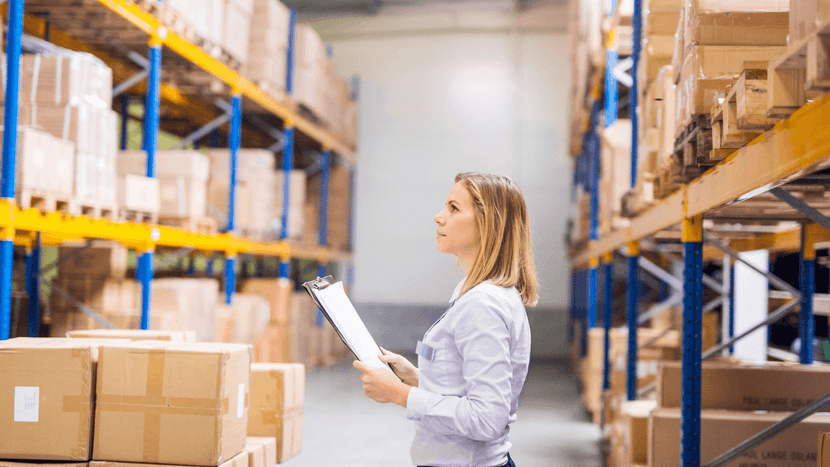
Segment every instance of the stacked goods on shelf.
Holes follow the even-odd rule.
[[[301,364],[269,363],[251,363],[251,393],[247,432],[249,436],[276,438],[276,463],[282,463],[300,453],[302,446],[304,392],[305,388],[305,367]],[[259,443],[262,438],[249,438],[249,443]],[[273,461],[268,466],[273,466]]]
[[[72,194],[79,205],[77,214],[111,217],[115,215],[115,157],[117,146],[117,115],[112,110],[112,71],[94,56],[55,48],[51,55],[27,54],[21,57],[20,101],[19,124],[39,129],[74,145],[73,161],[71,165],[65,160],[65,148],[58,152],[57,148],[44,155],[45,161],[44,166],[65,168],[61,177],[73,176]],[[63,196],[62,201],[67,201],[65,190],[66,179],[59,182],[61,193],[45,193],[52,196]]]
[[[789,41],[790,45],[796,45],[809,36],[827,22],[830,17],[830,4],[825,0],[804,0],[790,2],[789,33]]]
[[[83,243],[64,243],[59,249],[59,258],[67,258],[59,265],[54,284],[59,290],[53,287],[50,300],[51,336],[63,338],[69,331],[102,328],[98,322],[79,308],[78,303],[85,305],[118,328],[138,328],[140,320],[141,298],[141,287],[136,281],[126,278],[128,255],[127,248],[117,242],[96,240],[86,250]]]
[[[152,293],[151,300],[151,328],[161,330],[194,330],[197,342],[215,342],[217,306],[219,298],[219,285],[216,280],[208,278],[203,279],[187,278],[163,278],[153,280],[151,286]]]
[[[160,188],[158,179],[130,173],[118,173],[117,198],[120,209],[120,218],[137,222],[157,223],[160,209]]]
[[[349,222],[351,210],[350,200],[351,182],[351,173],[348,168],[338,165],[332,165],[330,171],[327,222],[327,239],[326,244],[329,248],[341,251],[348,251],[350,247],[350,227]],[[318,173],[308,179],[307,203],[305,207],[305,243],[310,246],[319,244],[320,188],[321,178]]]
[[[648,453],[648,427],[649,415],[656,405],[655,401],[640,400],[632,401],[623,400],[619,402],[618,416],[610,422],[611,426],[608,431],[612,432],[610,439],[610,456],[608,467],[634,467],[647,465]]]
[[[19,126],[17,133],[17,173],[16,177],[17,199],[21,206],[36,208],[45,211],[59,211],[69,214],[78,214],[70,202],[74,191],[75,148],[73,143],[27,126]],[[4,132],[0,130],[0,138]]]
[[[628,219],[623,218],[623,206],[621,201],[625,193],[629,191],[631,180],[631,140],[632,134],[631,121],[627,119],[618,119],[610,126],[601,130],[600,134],[601,144],[601,173],[599,185],[599,229],[602,234],[606,234],[614,230],[627,227],[629,223]]]
[[[316,116],[322,119],[326,114],[325,108],[326,104],[324,97],[328,90],[326,86],[326,72],[325,65],[327,60],[323,43],[318,33],[310,25],[300,24],[296,26],[295,39],[293,81],[293,96],[298,103],[304,106]]]
[[[684,8],[683,22],[676,35],[676,62],[679,67],[675,69],[677,87],[675,137],[683,144],[682,151],[678,156],[682,158],[681,180],[688,180],[700,174],[702,169],[717,162],[717,158],[711,158],[712,147],[710,111],[725,96],[724,91],[735,75],[741,74],[744,62],[760,62],[772,60],[786,52],[789,2],[777,0],[726,3],[709,0],[688,0]],[[699,135],[693,138],[692,131]]]
[[[216,317],[216,338],[217,342],[236,343],[242,343],[254,346],[260,338],[266,335],[267,326],[270,320],[270,306],[267,300],[258,295],[235,293],[231,305],[227,305],[223,299],[217,304]]]
[[[120,344],[104,345],[100,350],[96,393],[93,458],[97,461],[181,465],[218,466],[240,455],[247,466],[246,435],[249,414],[251,349],[248,345],[212,343],[178,343],[159,341],[137,341]]]
[[[577,243],[589,239],[591,224],[591,196],[583,190],[583,186],[579,185],[576,191],[576,210],[575,225],[570,238],[571,243]],[[608,208],[608,203],[599,202],[600,213],[599,215],[600,219],[609,215],[601,210]]]
[[[323,322],[318,322],[318,310],[306,292],[292,292],[293,287],[289,279],[264,279],[257,278],[244,281],[241,288],[242,293],[253,294],[263,297],[269,302],[271,313],[270,322],[267,327],[267,335],[258,339],[256,343],[256,360],[262,362],[293,363],[302,363],[309,369],[322,365],[330,364],[342,358],[345,354],[345,347],[331,327],[323,317]]]
[[[334,95],[333,114],[331,119],[334,132],[344,138],[347,143],[356,145],[358,126],[358,106],[353,97],[349,81],[335,76],[333,79],[334,84],[332,87]]]
[[[278,176],[274,168],[274,154],[266,150],[250,149],[243,149],[238,152],[235,216],[236,230],[249,238],[261,239],[274,229],[274,194],[278,186],[277,182]],[[230,177],[230,153],[228,149],[215,149],[208,152],[210,169],[208,187],[208,204],[210,213],[221,222],[226,222],[229,204],[228,200]]]
[[[242,75],[257,84],[259,88],[276,100],[282,100],[285,96],[285,87],[287,72],[287,57],[289,14],[289,9],[277,0],[253,0],[253,14],[251,18],[248,54],[248,60],[242,68]]]
[[[225,0],[225,12],[223,30],[224,35],[223,46],[224,50],[242,67],[250,60],[248,55],[251,21],[254,5],[254,0]]]
[[[602,28],[603,18],[608,14],[602,9],[607,3],[588,0],[570,1],[569,42],[569,61],[571,65],[571,104],[570,153],[575,156],[582,152],[582,139],[584,131],[588,128],[593,87],[598,85],[604,74],[601,69],[605,56]]]
[[[704,363],[701,368],[701,463],[707,462],[824,395],[830,382],[830,372],[826,368],[783,364],[735,365]],[[648,466],[677,465],[680,461],[680,422],[682,386],[680,363],[664,363],[660,369],[657,382],[657,407],[649,414],[648,437]],[[799,466],[815,466],[818,456],[816,440],[820,433],[830,431],[830,414],[818,413],[797,424],[744,455],[746,462],[761,462],[768,467]]]
[[[187,39],[197,43],[201,42],[206,51],[214,55],[218,54],[217,48],[224,46],[225,9],[226,0],[164,0],[165,7],[178,14],[195,35],[188,34],[187,28],[181,25],[177,18],[162,18],[167,26],[172,28]]]
[[[208,157],[198,151],[178,150],[156,151],[155,170],[159,188],[159,220],[161,224],[179,226],[196,230],[215,230],[215,225],[207,221],[207,184],[210,166]],[[119,151],[117,161],[118,173],[123,176],[130,175],[146,175],[147,154],[143,151]]]
[[[289,188],[288,227],[287,238],[291,240],[301,240],[306,234],[306,224],[305,213],[307,185],[307,179],[305,171],[301,170],[292,170],[289,177]],[[273,216],[276,220],[276,224],[281,231],[283,216],[284,192],[284,171],[278,171],[275,193],[274,212]],[[313,199],[319,199],[319,191],[310,198]]]
[[[0,431],[3,435],[3,441],[0,445],[0,458],[23,460],[88,462],[92,456],[93,448],[92,428],[95,405],[96,368],[99,362],[99,348],[105,344],[117,344],[118,340],[96,339],[55,339],[17,338],[0,342],[0,393],[5,395],[3,415],[0,419]]]

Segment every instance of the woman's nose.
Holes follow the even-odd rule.
[[[443,220],[441,214],[443,213],[441,212],[440,212],[434,216],[434,220],[437,224],[441,225]]]

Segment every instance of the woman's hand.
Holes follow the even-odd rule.
[[[385,403],[392,402],[405,408],[410,388],[411,387],[399,380],[395,374],[383,367],[373,367],[365,364],[356,359],[352,365],[362,372],[361,378],[366,396],[380,403]]]
[[[383,354],[379,356],[381,361],[389,364],[399,378],[406,384],[413,387],[418,387],[419,370],[406,358],[400,355],[381,348]]]

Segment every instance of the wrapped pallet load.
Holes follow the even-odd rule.
[[[285,88],[287,68],[287,49],[288,41],[289,9],[277,0],[253,0],[253,14],[251,18],[248,54],[249,59],[242,68],[242,74],[255,83],[265,92],[277,101],[285,98]]]

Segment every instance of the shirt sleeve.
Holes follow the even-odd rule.
[[[463,303],[454,315],[453,330],[456,346],[462,357],[461,369],[465,382],[466,396],[445,396],[414,387],[410,390],[407,401],[407,418],[418,422],[427,429],[438,433],[461,435],[474,440],[483,441],[493,440],[502,435],[508,424],[510,410],[512,369],[509,344],[508,309],[495,298],[474,290],[476,295]]]

